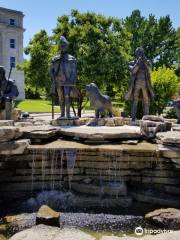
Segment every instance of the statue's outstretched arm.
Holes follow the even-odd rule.
[[[138,62],[134,63],[136,64],[129,64],[129,69],[132,74],[136,74],[136,73],[139,69]]]

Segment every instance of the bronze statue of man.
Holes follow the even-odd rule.
[[[59,100],[61,112],[60,118],[70,118],[70,96],[76,81],[77,71],[77,63],[76,58],[69,54],[68,53],[68,47],[69,43],[65,37],[61,35],[60,40],[60,54],[54,57],[51,64],[50,70],[50,74],[55,84],[55,89],[56,87],[59,99]]]
[[[131,76],[128,92],[126,94],[125,99],[128,100],[132,101],[131,109],[131,113],[132,121],[133,123],[136,119],[138,101],[142,100],[143,108],[143,114],[148,116],[149,112],[150,100],[154,97],[153,88],[152,90],[150,75],[150,67],[151,65],[149,60],[147,60],[146,56],[145,56],[143,48],[139,47],[138,47],[135,52],[136,58],[134,61],[130,62],[129,67],[130,72]]]
[[[0,112],[5,110],[5,116],[6,120],[11,120],[12,105],[12,101],[19,95],[19,92],[14,80],[10,79],[10,73],[8,79],[6,79],[6,71],[4,67],[5,66],[0,66]],[[11,69],[12,71],[12,68]],[[11,71],[10,72],[11,74]]]

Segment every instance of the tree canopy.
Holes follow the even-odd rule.
[[[24,50],[25,54],[29,55],[29,60],[25,61],[22,67],[25,72],[25,77],[26,89],[32,89],[36,92],[38,92],[41,88],[41,90],[45,90],[47,93],[50,92],[51,83],[48,68],[52,50],[50,38],[47,34],[45,30],[41,30],[39,33],[35,34],[33,38],[29,43],[29,44]]]
[[[129,52],[130,48],[130,35],[123,26],[121,20],[116,18],[108,17],[89,12],[85,13],[81,13],[76,10],[72,10],[71,15],[65,15],[58,18],[57,26],[54,30],[54,39],[56,44],[58,43],[60,35],[65,35],[68,39],[70,43],[69,52],[78,59],[78,86],[84,88],[87,83],[94,82],[101,88],[105,90],[109,90],[110,95],[113,91],[113,87],[120,89],[127,83],[127,64],[130,58]]]
[[[143,47],[148,58],[152,60],[153,66],[157,67],[165,65],[167,67],[172,67],[177,58],[176,52],[178,47],[176,43],[176,32],[172,25],[172,23],[169,15],[160,17],[159,19],[156,19],[154,15],[150,14],[148,18],[142,17],[140,10],[134,10],[131,15],[124,20],[124,25],[128,31],[132,34],[131,49],[131,54],[134,55],[135,49],[140,46]]]

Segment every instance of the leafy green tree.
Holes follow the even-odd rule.
[[[128,73],[127,64],[130,57],[129,53],[130,47],[130,35],[122,25],[121,20],[116,18],[108,17],[89,12],[85,13],[81,13],[76,10],[72,10],[71,15],[64,15],[58,18],[57,25],[54,31],[54,40],[57,45],[61,34],[67,37],[70,43],[69,49],[69,53],[75,56],[78,60],[78,79],[77,83],[79,94],[79,103],[78,107],[79,111],[79,116],[82,109],[82,104],[85,94],[84,90],[87,83],[93,82],[97,84],[102,90],[112,95],[116,92],[120,92],[124,91],[127,85],[127,77]]]
[[[154,67],[164,66],[171,67],[176,59],[177,44],[176,43],[176,32],[172,25],[171,19],[170,19],[169,15],[161,17],[157,20],[154,15],[150,14],[148,18],[142,17],[140,10],[134,10],[131,15],[124,20],[124,25],[128,31],[132,34],[131,49],[131,53],[133,57],[136,48],[140,46],[143,47],[148,58],[152,60]]]
[[[164,111],[163,110],[167,105],[167,104],[172,98],[178,90],[179,88],[179,84],[178,79],[176,75],[173,70],[164,66],[162,67],[160,67],[156,70],[152,71],[151,76],[153,89],[155,94],[155,97],[151,105],[151,113],[156,114],[160,114]]]
[[[177,48],[176,55],[175,67],[175,71],[178,77],[180,77],[180,27],[178,27],[176,31],[176,44]]]
[[[29,60],[26,60],[20,68],[24,70],[25,72],[25,78],[26,90],[31,89],[35,94],[35,96],[44,91],[47,95],[50,93],[51,82],[48,70],[49,66],[49,62],[51,57],[52,46],[51,41],[45,30],[41,30],[39,33],[35,34],[33,38],[29,43],[29,44],[24,50],[25,54],[29,55]]]

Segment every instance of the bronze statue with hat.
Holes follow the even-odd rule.
[[[55,91],[56,88],[57,90],[61,112],[60,114],[60,118],[71,118],[70,111],[70,97],[76,82],[77,72],[77,62],[75,57],[69,54],[68,53],[68,49],[69,43],[65,37],[61,35],[60,40],[60,54],[54,57],[52,60],[50,68],[50,74],[53,81],[53,95]],[[54,118],[54,114],[52,114],[52,118]],[[52,113],[54,112],[53,110]]]

